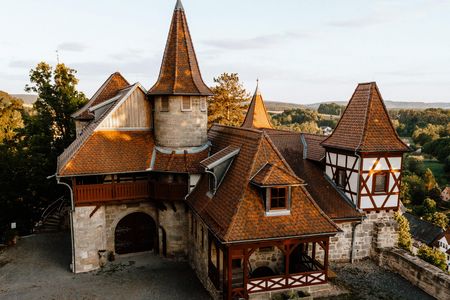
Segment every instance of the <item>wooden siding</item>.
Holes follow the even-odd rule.
[[[140,128],[138,129],[146,128],[150,129],[152,124],[151,119],[151,103],[147,100],[145,95],[141,89],[137,88],[120,106],[102,121],[98,128],[103,129]]]

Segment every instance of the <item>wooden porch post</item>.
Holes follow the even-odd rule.
[[[312,245],[312,259],[315,260],[316,248],[316,242],[313,242]]]
[[[225,299],[231,299],[232,297],[232,247],[230,246],[231,247],[227,247],[228,259],[228,269],[227,273],[228,277],[227,286],[227,293],[228,297]]]
[[[329,261],[329,257],[328,259],[329,253],[329,237],[327,237],[326,241],[324,241],[325,248],[324,261],[325,274],[325,278],[328,282],[328,277]]]
[[[244,287],[243,285],[244,290],[244,294],[246,299],[248,299],[247,291],[248,273],[248,249],[246,246],[243,251],[244,255],[244,264],[243,268],[244,276]]]
[[[287,244],[285,247],[285,253],[284,251],[285,257],[285,274],[287,278],[289,274],[290,259],[291,249],[291,244]]]

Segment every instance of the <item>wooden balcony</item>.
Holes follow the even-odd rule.
[[[183,200],[187,192],[187,184],[153,182],[151,181],[138,181],[134,182],[119,183],[105,184],[99,184],[77,185],[73,187],[75,205],[81,205],[102,204],[107,202],[111,202],[146,199],[153,200],[169,201],[178,200]]]

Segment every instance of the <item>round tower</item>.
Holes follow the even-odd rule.
[[[206,98],[212,94],[211,90],[205,84],[202,79],[182,4],[178,1],[174,11],[158,80],[148,92],[148,97],[154,101],[154,128],[156,145],[167,148],[185,148],[203,146],[207,141],[207,105]]]

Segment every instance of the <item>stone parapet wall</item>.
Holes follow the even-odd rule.
[[[360,260],[371,256],[374,248],[390,248],[395,246],[397,242],[397,225],[394,216],[394,212],[368,212],[365,219],[359,222],[342,222],[337,224],[342,231],[335,236],[330,238],[330,261],[335,262],[349,262],[353,256],[353,260]],[[354,239],[353,251],[352,248],[352,241],[354,235]]]
[[[432,296],[438,299],[450,299],[450,276],[449,274],[413,255],[402,249],[395,248],[388,250],[384,250],[377,252],[377,259],[380,266],[386,267],[394,272],[399,274],[413,284]]]

